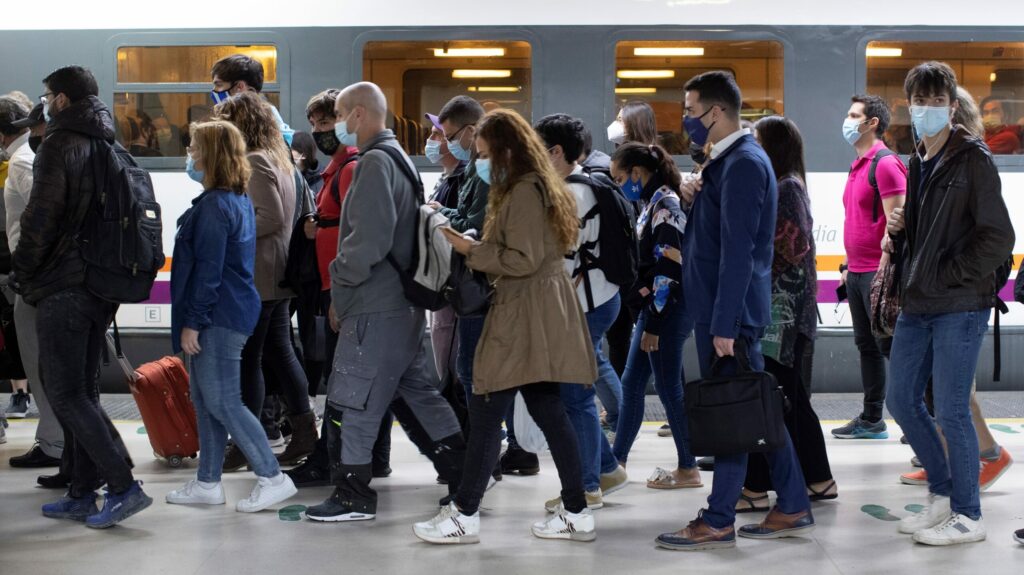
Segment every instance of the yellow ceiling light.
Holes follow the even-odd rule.
[[[617,77],[621,79],[666,79],[675,77],[675,70],[654,69],[652,70],[619,70],[617,73]]]
[[[636,94],[653,94],[657,93],[657,88],[653,87],[635,87],[631,88],[615,88],[615,94],[625,95]]]
[[[993,83],[997,81],[997,76],[996,72],[992,72],[989,77],[990,81],[990,83]]]
[[[904,51],[900,48],[892,48],[870,47],[866,49],[866,57],[878,57],[897,58],[902,57]]]
[[[512,74],[511,70],[485,69],[456,69],[452,71],[452,78],[458,79],[473,78],[509,78]]]
[[[469,92],[480,92],[503,93],[515,93],[521,91],[521,87],[515,86],[476,86],[467,88]]]
[[[504,48],[452,48],[448,49],[440,48],[434,48],[433,53],[435,57],[461,57],[465,58],[474,57],[504,57],[506,52]]]
[[[677,56],[685,57],[696,56],[703,56],[706,50],[701,47],[638,47],[634,49],[634,56],[676,57]]]

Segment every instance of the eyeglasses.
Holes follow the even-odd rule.
[[[471,126],[468,123],[460,128],[450,137],[445,134],[444,137],[449,145],[454,145],[456,139],[462,131]]]
[[[38,97],[40,102],[40,103],[45,105],[48,101],[48,97],[51,97],[55,95],[51,92],[47,92],[42,95]]]

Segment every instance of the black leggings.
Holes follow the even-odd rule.
[[[803,351],[810,340],[800,335],[796,343],[794,367],[789,367],[779,363],[770,358],[765,357],[765,370],[775,376],[791,403],[791,409],[785,416],[785,422],[805,478],[808,485],[831,480],[832,476],[824,438],[819,419],[811,405],[809,396],[802,382],[802,362]],[[748,459],[747,473],[744,485],[748,490],[761,493],[772,489],[769,466],[765,455],[760,453],[751,453]]]
[[[631,345],[636,317],[628,305],[622,305],[618,316],[613,324],[607,331],[605,336],[608,343],[608,356],[611,364],[616,373],[621,377],[625,370]]]
[[[308,398],[308,382],[293,349],[291,335],[290,300],[263,301],[259,321],[252,335],[247,341],[242,353],[241,371],[242,399],[247,408],[259,419],[267,390],[261,367],[266,366],[279,386],[281,395],[291,416],[303,415],[311,411]]]
[[[521,392],[531,415],[546,437],[562,486],[561,495],[564,506],[569,512],[580,513],[586,505],[576,433],[570,423],[560,396],[560,384],[544,382],[524,385],[517,388],[480,395],[474,394],[470,399],[469,415],[472,432],[469,437],[462,482],[455,501],[464,514],[471,515],[477,512],[489,480],[499,457],[501,423],[513,402],[516,392]]]

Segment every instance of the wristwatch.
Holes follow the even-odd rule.
[[[848,265],[844,263],[845,264],[840,264],[839,268],[839,272],[842,273],[847,271],[848,269]]]

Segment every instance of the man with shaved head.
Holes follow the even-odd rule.
[[[329,267],[331,279],[332,325],[340,334],[328,391],[328,402],[342,413],[341,463],[334,493],[325,502],[306,511],[308,519],[329,522],[366,520],[375,518],[377,495],[368,485],[372,476],[372,451],[382,419],[395,396],[403,399],[432,440],[432,460],[449,482],[459,482],[465,446],[459,423],[428,371],[424,346],[426,314],[406,298],[396,266],[407,270],[413,261],[422,190],[414,175],[416,169],[386,124],[387,102],[379,87],[366,81],[346,87],[337,98],[335,132],[342,146],[358,146],[361,155],[343,205],[339,226],[338,254]]]

